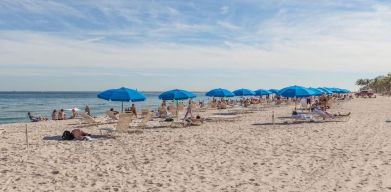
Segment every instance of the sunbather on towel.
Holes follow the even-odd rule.
[[[62,134],[62,139],[65,140],[91,140],[90,136],[91,136],[90,134],[86,133],[79,129],[75,129],[70,132],[68,131],[64,131],[63,136]]]

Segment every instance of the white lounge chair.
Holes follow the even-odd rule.
[[[97,121],[93,118],[87,114],[85,113],[81,113],[82,121],[85,123],[89,126],[94,126],[102,124],[104,124],[104,123]]]
[[[113,111],[106,111],[105,113],[109,118],[111,121],[118,121],[118,119],[116,115],[115,115]]]
[[[101,128],[101,133],[102,135],[102,131],[107,131],[109,133],[114,133],[112,132],[121,133],[127,133],[129,130],[129,124],[130,124],[132,120],[132,116],[134,116],[130,113],[120,113],[119,115],[119,119],[116,126],[115,125],[115,129],[111,128]]]

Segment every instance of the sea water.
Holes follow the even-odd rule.
[[[50,119],[52,111],[55,109],[58,111],[63,108],[68,118],[71,114],[71,109],[75,107],[84,112],[85,106],[88,105],[93,116],[100,116],[104,114],[104,112],[112,108],[118,111],[121,111],[121,102],[111,102],[97,98],[98,92],[0,92],[0,124],[29,122],[27,115],[29,111],[35,116],[43,116]],[[134,103],[138,111],[145,108],[156,110],[161,103],[161,100],[157,99],[160,92],[143,92],[147,98],[146,101]],[[204,93],[197,92],[196,95],[195,101],[208,100],[208,98],[204,97]],[[124,102],[124,108],[130,107],[132,103],[130,102]]]

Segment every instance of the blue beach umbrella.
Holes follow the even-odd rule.
[[[306,88],[301,86],[295,86],[297,85],[293,86],[286,87],[282,89],[278,92],[278,94],[284,97],[292,98],[296,97],[297,98],[307,97],[315,95],[315,93],[309,89]]]
[[[327,88],[330,90],[334,93],[338,93],[336,94],[341,93],[343,92],[341,89],[333,87],[334,88]]]
[[[312,87],[308,88],[310,90],[314,92],[314,96],[319,96],[325,94],[324,91],[314,88],[310,88]]]
[[[274,93],[268,90],[260,89],[259,89],[255,91],[255,95],[257,96],[261,96],[273,94]]]
[[[243,89],[239,89],[232,92],[236,95],[234,96],[254,96],[255,94],[255,92],[251,90],[242,88]]]
[[[278,95],[279,90],[277,89],[269,89],[270,92],[274,94]]]
[[[320,87],[316,89],[322,90],[325,94],[326,94],[330,95],[334,93],[330,90],[326,88],[322,88]]]
[[[122,103],[122,112],[123,110],[123,102],[135,102],[144,101],[147,99],[146,98],[143,93],[140,92],[136,90],[123,87],[122,87],[118,89],[110,89],[102,92],[97,95],[98,98],[110,101],[121,101]]]
[[[235,95],[235,94],[228,90],[220,88],[216,89],[211,90],[205,94],[206,96],[213,97],[234,97]]]
[[[172,101],[184,100],[194,98],[197,96],[193,93],[185,90],[178,89],[174,89],[174,90],[167,91],[162,93],[159,95],[159,99],[166,100],[174,100]],[[176,111],[176,115],[178,119],[178,102],[176,102],[176,107],[177,105]]]
[[[184,100],[194,98],[197,96],[193,93],[185,90],[178,89],[174,89],[174,90],[167,91],[162,93],[159,95],[159,99],[166,100]]]

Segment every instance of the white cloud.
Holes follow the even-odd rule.
[[[222,27],[226,29],[233,30],[241,29],[240,28],[240,27],[225,21],[217,21],[217,24]]]
[[[390,50],[391,46],[390,42],[345,40],[331,37],[299,42],[282,43],[274,44],[272,50],[267,50],[252,46],[233,44],[229,48],[219,47],[207,47],[176,44],[154,44],[142,45],[110,44],[98,43],[94,41],[70,39],[49,35],[33,34],[22,32],[9,34],[2,34],[0,41],[0,65],[17,65],[24,64],[29,66],[42,65],[64,67],[86,67],[142,69],[170,68],[177,69],[222,68],[227,69],[240,69],[244,68],[258,70],[270,69],[283,70],[312,70],[330,72],[350,71],[355,72],[381,72],[388,67],[391,60]]]
[[[220,13],[223,14],[227,14],[229,11],[229,7],[227,6],[222,6],[220,9]]]

